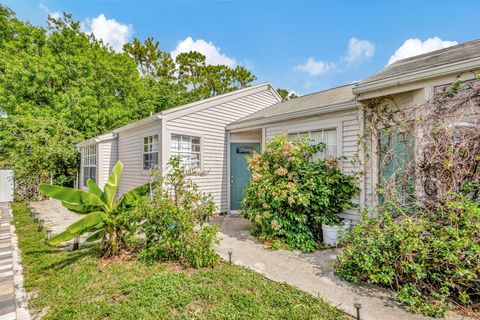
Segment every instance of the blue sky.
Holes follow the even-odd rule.
[[[160,41],[162,50],[172,52],[196,49],[203,52],[211,63],[239,64],[249,68],[258,78],[257,82],[270,81],[274,86],[293,90],[300,95],[360,80],[380,69],[391,60],[429,51],[480,37],[480,0],[472,1],[373,1],[200,1],[116,1],[112,0],[94,1],[18,1],[1,1],[13,9],[19,18],[37,25],[43,25],[48,12],[55,14],[65,11],[73,14],[74,19],[81,21],[85,30],[103,38],[118,49],[122,43],[134,37],[141,39],[151,36]]]

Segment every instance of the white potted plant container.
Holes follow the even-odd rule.
[[[335,246],[337,245],[343,232],[344,232],[350,228],[350,223],[346,221],[342,221],[337,215],[333,218],[327,218],[323,219],[322,226],[323,243],[328,245]]]

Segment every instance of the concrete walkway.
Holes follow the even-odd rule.
[[[250,222],[240,217],[225,217],[219,222],[222,241],[217,251],[224,259],[228,259],[228,251],[233,250],[232,259],[234,263],[251,269],[274,281],[287,283],[321,298],[350,315],[356,317],[356,310],[353,303],[361,303],[361,320],[376,320],[399,319],[410,320],[431,319],[418,314],[409,313],[396,302],[394,294],[390,291],[374,286],[356,286],[341,280],[333,274],[333,267],[337,254],[341,251],[337,249],[320,251],[310,254],[283,250],[273,251],[268,250],[253,237],[249,234]],[[447,316],[447,320],[468,319],[450,311]]]
[[[233,250],[232,259],[234,263],[251,269],[262,274],[273,281],[284,282],[321,298],[356,318],[356,310],[353,303],[361,303],[361,320],[423,320],[428,318],[418,314],[409,313],[397,303],[392,292],[375,286],[356,286],[341,280],[333,275],[333,265],[339,250],[326,250],[308,254],[283,250],[273,251],[268,250],[249,233],[250,224],[247,220],[237,217],[220,217],[213,222],[220,226],[220,236],[222,240],[216,250],[224,259],[228,261],[228,251]],[[44,201],[31,204],[45,221],[46,225],[56,234],[75,221],[79,219],[82,215],[72,213],[62,207],[58,201]],[[445,319],[452,320],[468,319],[450,311]]]
[[[15,233],[15,228],[11,223],[12,218],[10,204],[8,203],[0,203],[0,320],[28,320],[30,318],[26,304],[26,296],[23,287],[23,282],[22,271],[20,263],[20,254],[18,249],[17,240]]]

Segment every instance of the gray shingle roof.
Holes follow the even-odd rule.
[[[420,55],[415,56],[397,61],[385,67],[378,72],[367,78],[359,82],[358,85],[362,85],[367,83],[385,79],[392,77],[410,73],[410,72],[419,71],[443,65],[480,57],[480,39],[470,41],[443,49]]]
[[[252,121],[271,118],[280,115],[287,115],[290,113],[298,113],[302,111],[339,104],[352,102],[356,99],[352,92],[353,84],[342,86],[306,95],[275,104],[243,118],[229,124],[230,125]]]

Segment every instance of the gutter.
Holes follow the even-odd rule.
[[[84,141],[77,144],[76,145],[78,151],[80,147],[94,144],[105,141],[116,139],[118,135],[114,132],[110,132],[110,133],[103,134],[89,139]]]
[[[454,73],[469,71],[480,67],[480,57],[472,59],[439,66],[420,71],[412,72],[403,75],[395,76],[370,82],[357,84],[352,90],[353,94],[357,95],[375,90],[383,89],[389,87],[401,85],[406,83],[413,82],[430,78],[447,75]]]
[[[358,102],[354,101],[347,103],[342,103],[319,107],[307,110],[302,110],[295,112],[268,117],[263,117],[242,122],[233,123],[226,126],[226,130],[232,130],[251,127],[268,124],[276,122],[318,115],[335,112],[347,110],[359,107]]]
[[[146,124],[154,122],[162,118],[162,115],[160,114],[154,114],[154,115],[147,118],[142,119],[135,122],[119,128],[113,131],[116,133],[118,133],[126,131],[134,128],[139,127]]]

